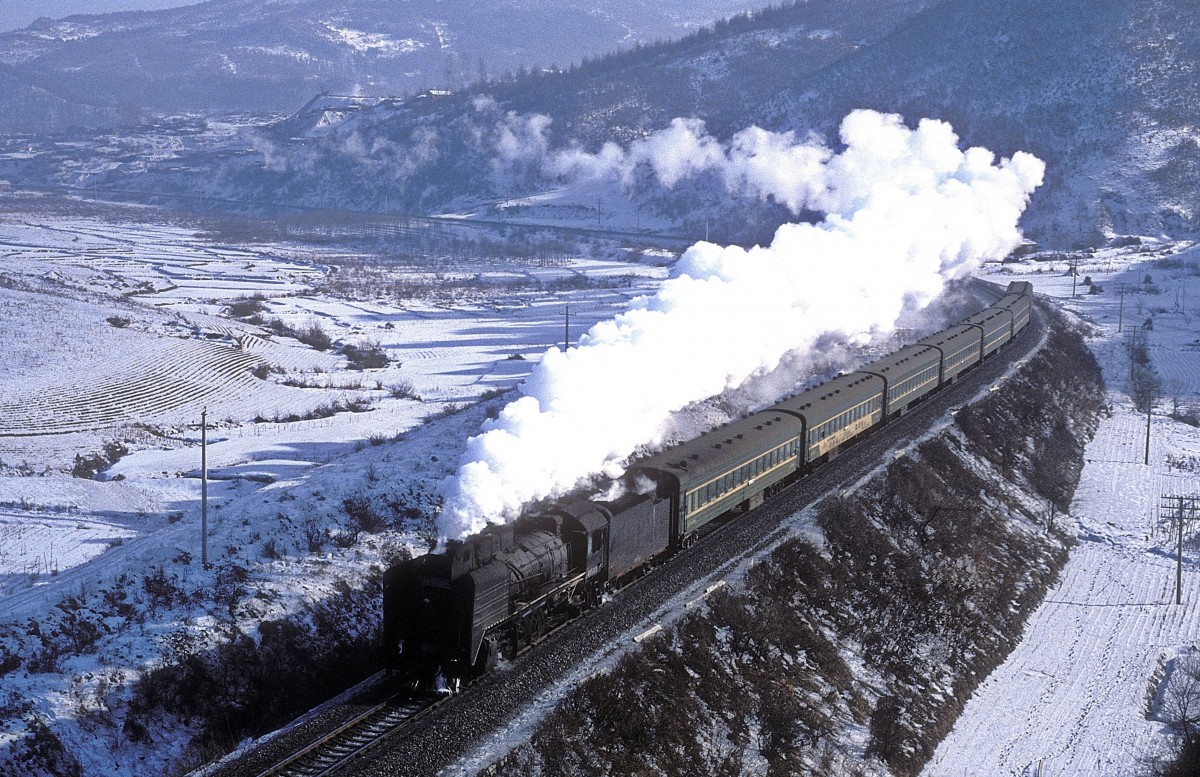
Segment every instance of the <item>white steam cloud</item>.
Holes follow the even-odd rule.
[[[773,133],[754,126],[737,133],[726,146],[707,134],[703,120],[676,118],[668,128],[633,142],[626,150],[610,142],[593,154],[577,148],[557,152],[547,157],[543,165],[547,173],[571,180],[617,180],[623,187],[630,188],[644,172],[651,174],[663,185],[671,188],[682,179],[708,172],[718,173],[729,191],[764,198],[769,195],[796,212],[818,200],[825,176],[823,170],[833,153],[816,139],[798,143],[793,132]],[[548,122],[534,125],[534,117],[527,117],[528,126],[540,131],[548,127]]]
[[[1023,151],[998,162],[985,148],[959,149],[957,136],[947,123],[926,119],[910,130],[899,116],[856,110],[842,122],[840,154],[818,142],[750,127],[724,145],[707,135],[698,121],[675,120],[668,129],[622,149],[610,145],[593,155],[576,150],[554,154],[552,162],[564,176],[616,177],[626,183],[646,167],[665,185],[705,171],[718,173],[731,190],[777,199],[797,211],[806,208],[827,214],[822,223],[780,226],[770,246],[748,249],[698,243],[686,252],[659,291],[611,320],[596,325],[569,351],[550,350],[522,387],[523,396],[509,404],[469,445],[457,475],[443,482],[444,507],[438,523],[441,536],[449,540],[477,532],[489,522],[513,520],[531,500],[561,495],[595,473],[618,474],[626,458],[639,446],[657,444],[671,414],[694,402],[734,388],[811,348],[822,335],[837,333],[853,342],[891,330],[905,307],[922,307],[938,295],[947,281],[969,274],[984,260],[1003,257],[1021,241],[1017,221],[1044,173],[1044,163]]]

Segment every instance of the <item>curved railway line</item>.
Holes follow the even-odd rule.
[[[556,628],[514,659],[509,668],[486,675],[457,696],[422,700],[398,695],[345,719],[327,725],[319,735],[300,730],[320,726],[319,719],[261,747],[217,773],[221,777],[266,777],[276,775],[429,775],[441,771],[479,747],[480,741],[512,722],[512,718],[537,699],[545,697],[563,677],[603,655],[607,645],[622,642],[652,625],[680,591],[724,577],[745,557],[781,541],[787,532],[779,526],[787,517],[861,478],[897,447],[906,445],[937,421],[1005,376],[1014,364],[1034,354],[1045,341],[1046,317],[1035,302],[1031,324],[1009,347],[873,435],[847,450],[836,462],[811,473],[762,506],[719,526],[712,537],[669,559],[655,574],[639,579],[617,592],[615,602]],[[384,724],[386,706],[420,704],[421,706]]]

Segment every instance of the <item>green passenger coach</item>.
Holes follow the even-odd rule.
[[[660,493],[666,490],[677,495],[679,523],[674,536],[688,536],[715,518],[737,507],[754,507],[762,501],[764,491],[798,470],[801,463],[798,453],[804,425],[800,419],[781,412],[761,412],[732,422],[705,435],[638,462],[631,472],[645,474],[658,483]]]

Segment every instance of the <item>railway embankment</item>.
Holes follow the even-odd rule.
[[[973,691],[1018,643],[1025,622],[1062,569],[1074,538],[1067,512],[1083,463],[1083,450],[1107,407],[1099,367],[1072,325],[1055,317],[1043,348],[997,389],[957,411],[954,423],[881,468],[856,488],[827,498],[805,513],[802,529],[752,566],[742,581],[714,593],[703,610],[683,617],[571,693],[495,771],[514,774],[745,773],[917,773],[952,726]]]

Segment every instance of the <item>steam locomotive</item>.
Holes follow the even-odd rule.
[[[576,498],[555,503],[508,525],[492,525],[467,539],[448,543],[445,553],[418,557],[392,567],[384,575],[384,666],[416,684],[428,687],[441,677],[453,688],[486,672],[498,656],[511,657],[558,625],[597,605],[605,590],[619,586],[675,551],[691,544],[729,516],[753,508],[872,429],[895,417],[1008,343],[1029,323],[1033,285],[1014,281],[994,304],[952,326],[869,364],[681,444],[632,463],[625,474],[623,495],[612,501]]]

